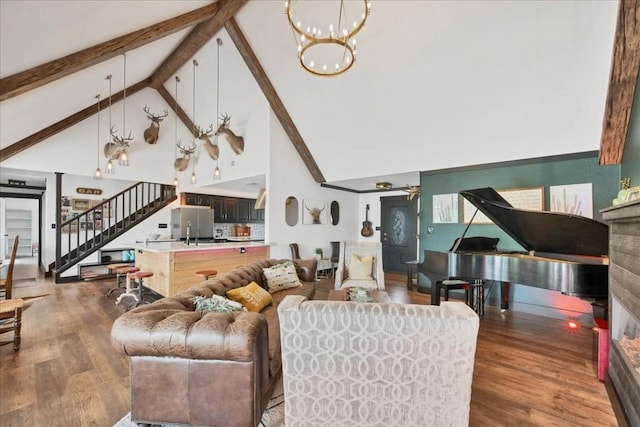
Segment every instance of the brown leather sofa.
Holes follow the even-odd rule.
[[[176,295],[134,309],[123,314],[114,322],[111,333],[112,346],[130,357],[131,407],[131,420],[138,423],[163,424],[182,424],[206,426],[251,427],[258,425],[281,373],[281,362],[279,324],[277,313],[278,304],[288,295],[303,295],[311,300],[315,292],[315,260],[294,260],[302,286],[272,294],[273,303],[259,313],[240,311],[228,313],[210,312],[196,312],[192,298],[198,295],[209,297],[213,294],[224,295],[227,290],[244,286],[253,281],[263,285],[262,269],[284,261],[270,259],[243,266]]]

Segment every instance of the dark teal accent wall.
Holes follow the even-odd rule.
[[[462,202],[459,196],[459,207],[458,224],[433,224],[432,195],[437,194],[457,193],[462,190],[493,186],[496,190],[537,187],[544,187],[545,203],[545,211],[550,206],[549,197],[549,186],[586,183],[592,183],[594,213],[592,218],[601,220],[600,209],[610,206],[618,191],[621,171],[621,165],[599,166],[597,151],[567,156],[537,159],[526,162],[516,162],[488,166],[438,172],[422,172],[421,177],[420,238],[420,259],[423,259],[424,249],[447,251],[456,238],[462,234],[466,225],[462,223]],[[522,250],[522,248],[499,228],[492,224],[471,224],[466,236],[477,236],[500,237],[499,250]],[[428,233],[430,228],[434,233]]]
[[[630,177],[632,186],[640,186],[640,74],[639,74],[635,93],[633,106],[631,112],[628,131],[626,139],[622,163],[621,177]]]

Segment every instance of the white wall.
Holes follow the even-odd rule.
[[[270,116],[269,160],[267,177],[266,222],[266,241],[271,245],[271,258],[291,258],[289,243],[299,243],[301,258],[313,258],[315,248],[321,247],[326,257],[331,255],[330,241],[350,240],[358,238],[360,227],[358,220],[358,194],[325,188],[315,182],[276,117],[272,112]],[[302,224],[303,204],[304,199],[326,201],[328,206],[334,200],[340,204],[340,220],[336,226],[326,224],[314,225]],[[300,210],[298,225],[288,226],[285,221],[285,201],[290,195],[297,198]]]

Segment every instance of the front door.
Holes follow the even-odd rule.
[[[406,261],[417,260],[417,198],[408,201],[406,196],[392,196],[390,197],[381,197],[381,238],[383,249],[383,265],[384,271],[402,272],[406,271]]]

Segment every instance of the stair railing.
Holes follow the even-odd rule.
[[[176,198],[175,186],[169,185],[145,182],[139,182],[67,220],[60,222],[57,228],[56,249],[56,277],[59,278],[59,274],[122,234],[147,217],[164,207]],[[61,254],[66,251],[65,255]]]

